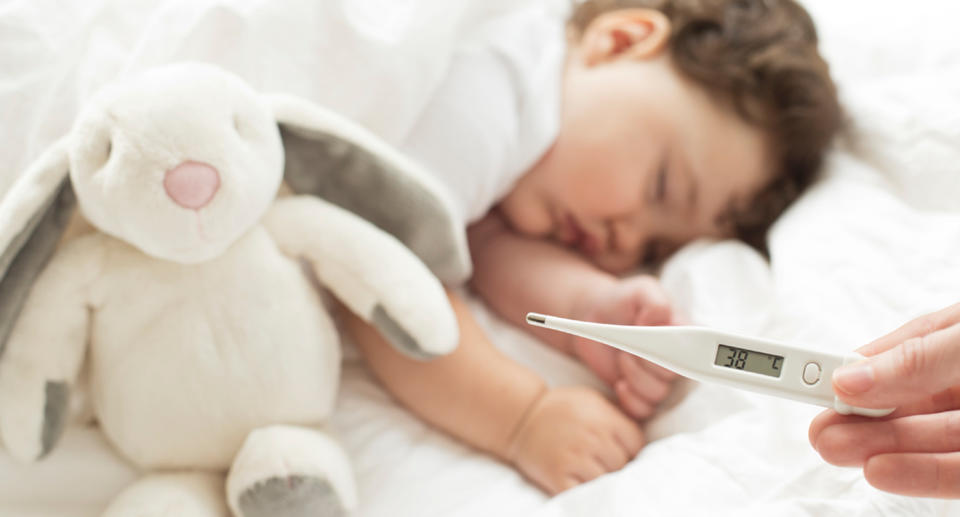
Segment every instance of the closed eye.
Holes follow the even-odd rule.
[[[667,161],[665,159],[660,165],[660,169],[657,173],[656,181],[653,187],[653,201],[657,204],[662,204],[666,202],[667,198],[667,191],[669,188],[670,177],[667,173]]]
[[[655,200],[659,203],[665,202],[667,193],[667,186],[668,178],[666,166],[662,165],[657,177],[655,192]]]

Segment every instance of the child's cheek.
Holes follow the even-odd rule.
[[[509,194],[501,203],[501,211],[506,218],[509,225],[519,233],[534,236],[545,236],[552,233],[554,224],[548,204],[544,200],[540,199],[521,189],[517,189]]]
[[[570,202],[578,206],[577,212],[583,217],[603,220],[623,217],[637,210],[640,206],[642,189],[638,186],[629,185],[622,182],[617,182],[613,175],[600,173],[575,185],[571,186],[571,192],[576,192],[576,199]]]

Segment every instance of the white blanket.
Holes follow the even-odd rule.
[[[679,305],[697,323],[833,350],[852,350],[917,315],[960,301],[960,50],[953,29],[960,7],[953,1],[809,0],[852,121],[851,132],[828,161],[828,176],[787,213],[771,232],[772,268],[740,243],[698,243],[687,248],[667,263],[662,280]],[[508,467],[455,442],[418,421],[390,400],[357,362],[348,362],[334,426],[353,457],[359,480],[362,515],[755,515],[759,516],[960,515],[958,503],[894,496],[871,489],[857,470],[825,465],[806,443],[807,424],[818,409],[715,386],[686,385],[645,430],[652,441],[628,467],[549,500]],[[390,45],[396,64],[383,64],[397,76],[397,88],[411,95],[410,111],[429,97],[429,82],[443,71],[443,58],[418,58],[431,45],[447,50],[474,13],[464,1],[357,1],[291,2],[236,2],[230,7],[212,1],[127,4],[122,10],[101,1],[56,8],[45,2],[13,2],[0,6],[0,165],[3,171],[19,170],[65,128],[86,91],[123,69],[173,58],[217,55],[260,87],[273,86],[321,100],[342,95],[344,109],[389,138],[399,137],[410,123],[396,103],[383,112],[383,85],[372,84],[369,95],[330,84],[319,51],[332,49],[308,22],[327,14],[381,31],[354,30],[359,55],[337,47],[336,56],[376,55],[376,45]],[[0,516],[95,515],[112,495],[136,475],[113,453],[94,427],[71,429],[49,460],[33,466],[15,465],[0,451]],[[497,345],[544,374],[552,384],[597,383],[584,369],[495,318],[476,300],[472,306]],[[426,11],[450,21],[439,29],[410,21]],[[315,45],[296,52],[290,47],[306,40]],[[13,178],[0,175],[0,193]],[[422,37],[404,40],[416,29]]]

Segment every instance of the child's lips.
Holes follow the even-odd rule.
[[[572,220],[572,216],[560,216],[557,225],[557,239],[565,245],[570,246],[574,245],[578,238],[576,227]]]
[[[590,257],[594,257],[600,254],[600,249],[599,240],[595,237],[589,234],[584,234],[583,238],[580,240],[579,247],[582,253]]]
[[[580,226],[575,218],[571,215],[567,215],[565,220],[564,237],[562,240],[569,246],[577,248],[584,254],[588,256],[594,256],[598,254],[600,250],[599,239],[585,230]]]

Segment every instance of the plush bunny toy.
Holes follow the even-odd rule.
[[[0,412],[0,431],[10,453],[25,462],[40,459],[54,447],[66,421],[69,393],[86,362],[94,411],[106,436],[125,457],[148,473],[111,502],[106,515],[210,516],[232,514],[244,517],[338,515],[357,505],[355,482],[343,448],[319,427],[333,410],[340,365],[339,336],[316,287],[324,286],[350,310],[376,326],[401,351],[423,359],[452,351],[458,339],[455,319],[438,278],[457,282],[470,272],[463,237],[440,189],[419,169],[364,130],[316,106],[291,97],[258,95],[241,79],[209,65],[179,64],[157,68],[104,89],[80,114],[71,132],[23,174],[0,206]],[[75,205],[97,231],[71,239],[55,248]],[[284,176],[295,192],[313,194],[276,199]]]

